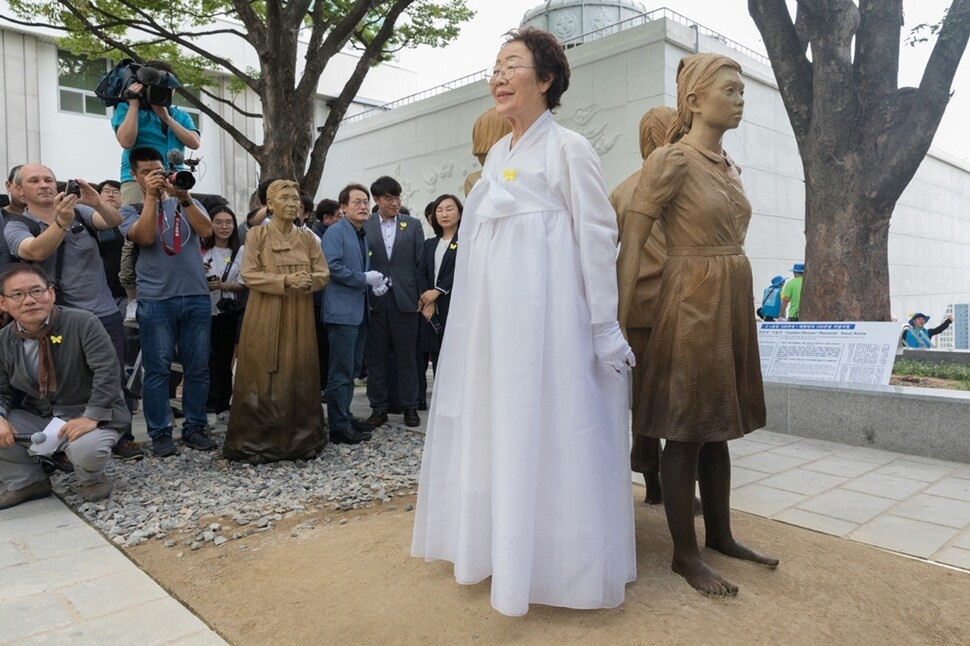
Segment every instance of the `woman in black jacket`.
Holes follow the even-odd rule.
[[[447,319],[455,267],[455,257],[458,246],[458,234],[463,208],[460,200],[456,195],[445,194],[438,197],[433,204],[431,223],[437,237],[426,240],[418,263],[418,286],[421,293],[419,308],[421,312],[419,342],[421,353],[430,355],[433,369],[436,370],[438,354]]]

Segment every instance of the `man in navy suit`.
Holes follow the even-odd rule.
[[[355,444],[370,438],[370,425],[353,417],[350,410],[354,388],[354,376],[361,372],[368,326],[367,291],[372,288],[375,295],[387,293],[386,278],[379,272],[370,270],[369,256],[370,250],[362,227],[369,217],[369,195],[365,187],[359,184],[350,184],[339,193],[339,203],[346,216],[327,228],[321,244],[330,272],[330,281],[324,293],[322,318],[326,324],[330,349],[327,394],[330,442]]]
[[[421,423],[417,413],[418,389],[416,354],[418,328],[418,301],[417,266],[424,240],[423,229],[419,220],[400,213],[402,188],[395,179],[383,175],[372,184],[371,190],[378,207],[377,213],[371,215],[363,227],[371,250],[371,267],[387,276],[390,288],[387,294],[372,298],[366,348],[368,374],[367,393],[373,413],[368,422],[373,428],[387,422],[388,392],[387,355],[392,349],[397,359],[398,392],[406,426],[416,427]]]

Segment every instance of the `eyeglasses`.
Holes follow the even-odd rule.
[[[349,203],[350,206],[364,206],[368,204],[370,200],[366,199],[354,199],[356,200],[351,200]]]
[[[510,80],[515,74],[518,69],[535,69],[535,66],[513,65],[502,68],[496,67],[487,73],[487,79],[489,83],[496,82],[501,79],[506,80]]]
[[[385,195],[377,197],[378,200],[383,200],[390,203],[401,203],[401,196],[397,196]]]
[[[35,300],[39,300],[47,294],[50,288],[49,286],[41,288],[42,287],[37,287],[32,289],[27,292],[14,292],[10,294],[5,294],[4,297],[12,300],[15,302],[22,302],[28,295]]]

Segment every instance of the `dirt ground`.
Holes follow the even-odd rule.
[[[662,508],[636,504],[638,579],[627,587],[626,602],[617,609],[584,612],[535,605],[524,618],[506,618],[489,607],[489,582],[473,586],[458,586],[447,562],[427,563],[409,556],[413,512],[403,510],[414,498],[397,498],[392,509],[379,507],[365,512],[319,512],[284,520],[268,532],[194,551],[153,542],[128,550],[132,559],[231,642],[239,646],[275,644],[721,644],[967,644],[970,639],[970,574],[919,561],[853,542],[737,512],[733,516],[736,536],[782,561],[775,571],[704,550],[706,560],[742,589],[735,599],[711,599],[698,594],[669,570],[670,543]]]
[[[950,380],[931,377],[926,377],[911,375],[897,375],[893,374],[890,379],[890,385],[894,385],[943,389],[952,389],[956,390],[960,389],[960,382],[954,380]]]

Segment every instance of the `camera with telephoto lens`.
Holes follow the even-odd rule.
[[[189,190],[195,185],[196,181],[193,173],[201,161],[201,159],[186,159],[182,153],[177,149],[173,149],[168,152],[167,156],[169,171],[168,180],[177,190]],[[189,170],[178,170],[178,167],[183,165],[187,166]]]
[[[73,195],[79,198],[81,193],[80,187],[76,180],[72,179],[68,179],[66,183],[66,187],[64,191],[65,195]]]

